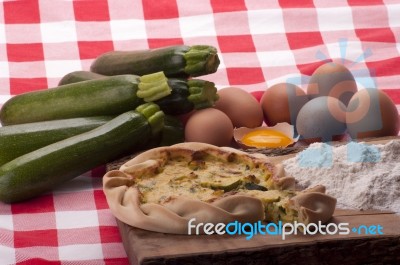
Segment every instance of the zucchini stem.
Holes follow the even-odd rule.
[[[220,63],[216,48],[211,46],[205,45],[194,45],[183,55],[186,61],[186,65],[184,70],[186,74],[193,77],[215,73]]]
[[[137,96],[141,98],[146,102],[152,102],[162,98],[171,94],[172,90],[168,84],[168,79],[162,71],[156,73],[140,76],[139,80]]]
[[[219,98],[215,84],[212,82],[207,81],[198,79],[191,79],[187,81],[187,83],[189,87],[189,91],[190,95],[188,96],[188,100],[194,104],[194,108],[197,109],[201,109],[205,108],[212,107],[214,104]]]
[[[164,120],[165,116],[163,111],[160,110],[159,106],[154,103],[146,103],[141,105],[136,108],[136,111],[142,114],[147,120],[151,128],[153,136],[157,135],[158,134],[163,130],[164,126]]]

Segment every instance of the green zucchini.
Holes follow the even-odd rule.
[[[171,94],[155,101],[154,102],[163,110],[165,114],[174,115],[179,115],[188,113],[194,109],[200,109],[213,106],[215,101],[218,100],[217,90],[214,83],[198,79],[193,79],[189,80],[182,78],[168,78],[167,83],[172,88]],[[87,80],[106,78],[107,76],[86,71],[77,71],[69,74],[62,78],[64,84],[70,84]]]
[[[228,178],[223,178],[209,182],[203,182],[199,184],[203,187],[210,188],[216,190],[223,190],[224,192],[228,192],[233,190],[237,188],[242,184],[242,180],[240,178],[236,177],[226,177]]]
[[[169,78],[168,81],[169,87],[173,88],[171,94],[163,98],[154,102],[167,114],[174,115],[184,114],[191,111],[195,108],[194,103],[188,100],[188,98],[190,95],[187,80],[181,79]],[[76,71],[70,73],[66,75],[60,80],[59,85],[63,85],[75,83],[90,80],[106,78],[107,76],[95,73],[88,71]],[[212,102],[210,105],[214,104]]]
[[[164,123],[164,127],[161,134],[161,140],[159,144],[161,146],[168,146],[179,143],[184,142],[185,139],[184,134],[184,126],[181,120],[174,116],[166,115],[165,116]]]
[[[100,79],[109,78],[109,76],[104,75],[82,70],[83,71],[77,71],[71,72],[61,78],[58,85],[60,86],[70,84],[76,83],[89,80],[93,80]],[[115,75],[114,77],[118,78],[120,76],[133,76],[137,78],[140,76],[134,75]]]
[[[114,117],[104,116],[96,117],[78,118],[59,120],[22,124],[0,127],[0,165],[10,161],[17,157],[45,146],[99,127],[112,119]]]
[[[153,141],[147,147],[147,149],[160,146],[168,146],[184,142],[185,139],[184,134],[184,126],[182,122],[177,117],[169,115],[165,115],[164,120],[164,126],[160,134],[159,133],[159,137],[155,137]]]
[[[27,123],[42,121],[95,116],[113,116],[131,110],[143,103],[142,99],[136,96],[138,84],[138,76],[125,76],[111,77],[106,79],[90,80],[43,90],[25,93],[13,97],[7,101],[2,107],[0,114],[0,120],[3,125],[7,125]]]
[[[193,46],[179,45],[154,49],[131,51],[113,51],[105,53],[96,58],[91,65],[90,70],[95,73],[106,75],[111,75],[132,74],[141,76],[156,72],[163,71],[167,77],[193,77],[210,74],[216,72],[220,62],[218,56],[216,48],[208,45],[195,45]]]
[[[112,161],[129,152],[133,152],[138,146],[149,141],[152,137],[160,132],[163,126],[164,114],[159,110],[158,106],[152,103],[147,103],[138,107],[136,111],[128,111],[116,117],[105,124],[92,130],[46,146],[21,156],[5,164],[0,167],[0,200],[7,203],[11,203],[29,199],[51,190],[67,181],[72,179],[82,174],[95,167]]]
[[[98,74],[89,71],[85,71],[81,70],[83,71],[76,71],[69,73],[62,77],[58,84],[58,86],[74,83],[83,81],[88,80],[98,79],[106,77],[104,75]]]
[[[161,72],[140,77],[132,75],[122,75],[90,80],[68,84],[45,90],[30,92],[15,96],[7,101],[3,106],[0,113],[0,120],[3,125],[8,125],[51,120],[96,116],[110,116],[117,115],[130,110],[134,110],[137,106],[145,102],[154,101],[160,104],[162,110],[167,114],[183,114],[189,112],[194,108],[198,109],[212,106],[218,97],[214,83],[208,81],[193,79],[168,80]],[[179,97],[180,101],[174,101],[175,94],[181,94],[183,88],[190,95],[186,97]],[[169,96],[171,97],[160,102],[158,100]],[[183,105],[178,110],[176,104]]]

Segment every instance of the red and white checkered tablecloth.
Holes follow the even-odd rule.
[[[373,86],[384,90],[400,108],[400,0],[270,0],[266,1],[252,0],[117,0],[2,0],[0,7],[0,106],[13,95],[56,86],[62,76],[74,70],[87,70],[95,57],[107,51],[144,49],[176,44],[206,44],[216,46],[220,53],[221,64],[217,73],[202,77],[216,83],[217,87],[238,86],[250,91],[262,90],[275,83],[287,81],[297,82],[303,89],[312,72],[326,60],[339,60],[352,71],[360,88]],[[26,202],[9,205],[0,203],[0,264],[124,264],[128,262],[115,221],[108,208],[101,185],[104,168],[98,168],[67,183],[52,193]]]

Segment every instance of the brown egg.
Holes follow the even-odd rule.
[[[264,119],[267,125],[272,126],[276,125],[278,123],[286,122],[290,124],[295,125],[297,116],[300,110],[308,101],[307,95],[305,93],[301,88],[295,85],[288,83],[279,83],[268,88],[264,93],[261,99],[261,106],[263,110]]]
[[[353,139],[366,138],[373,137],[394,136],[398,135],[400,125],[397,108],[387,94],[380,90],[375,88],[376,89],[363,89],[357,92],[351,99],[347,108],[346,117],[348,132]]]
[[[297,132],[301,135],[301,139],[309,143],[317,141],[327,142],[332,141],[343,136],[346,130],[346,123],[345,119],[346,111],[346,107],[341,101],[336,98],[324,96],[310,100],[307,104],[306,103],[300,111],[297,118]]]
[[[185,128],[185,140],[188,142],[199,142],[211,144],[218,146],[228,146],[231,144],[233,137],[233,126],[231,121],[227,115],[221,111],[217,109],[211,108],[207,108],[194,112],[187,121]]]
[[[328,96],[337,98],[341,101],[347,106],[350,99],[357,91],[357,86],[354,78],[351,72],[344,66],[340,64],[332,62],[324,64],[317,68],[312,75],[307,88],[307,93],[310,99],[322,96]]]
[[[242,89],[235,87],[226,87],[218,91],[219,98],[215,105],[215,108],[220,110],[226,114],[231,120],[234,127],[245,127],[252,128],[257,127],[261,125],[263,121],[263,113],[260,104],[254,96],[247,92]]]

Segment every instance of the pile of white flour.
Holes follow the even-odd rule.
[[[323,143],[315,143],[311,145],[305,150],[298,154],[294,158],[287,160],[283,163],[286,172],[294,177],[300,187],[305,188],[320,184],[326,186],[326,193],[337,198],[337,207],[345,209],[356,209],[363,210],[370,209],[387,210],[400,213],[400,141],[391,141],[383,145],[369,145],[365,143],[359,143],[351,142],[346,145],[336,147]]]

